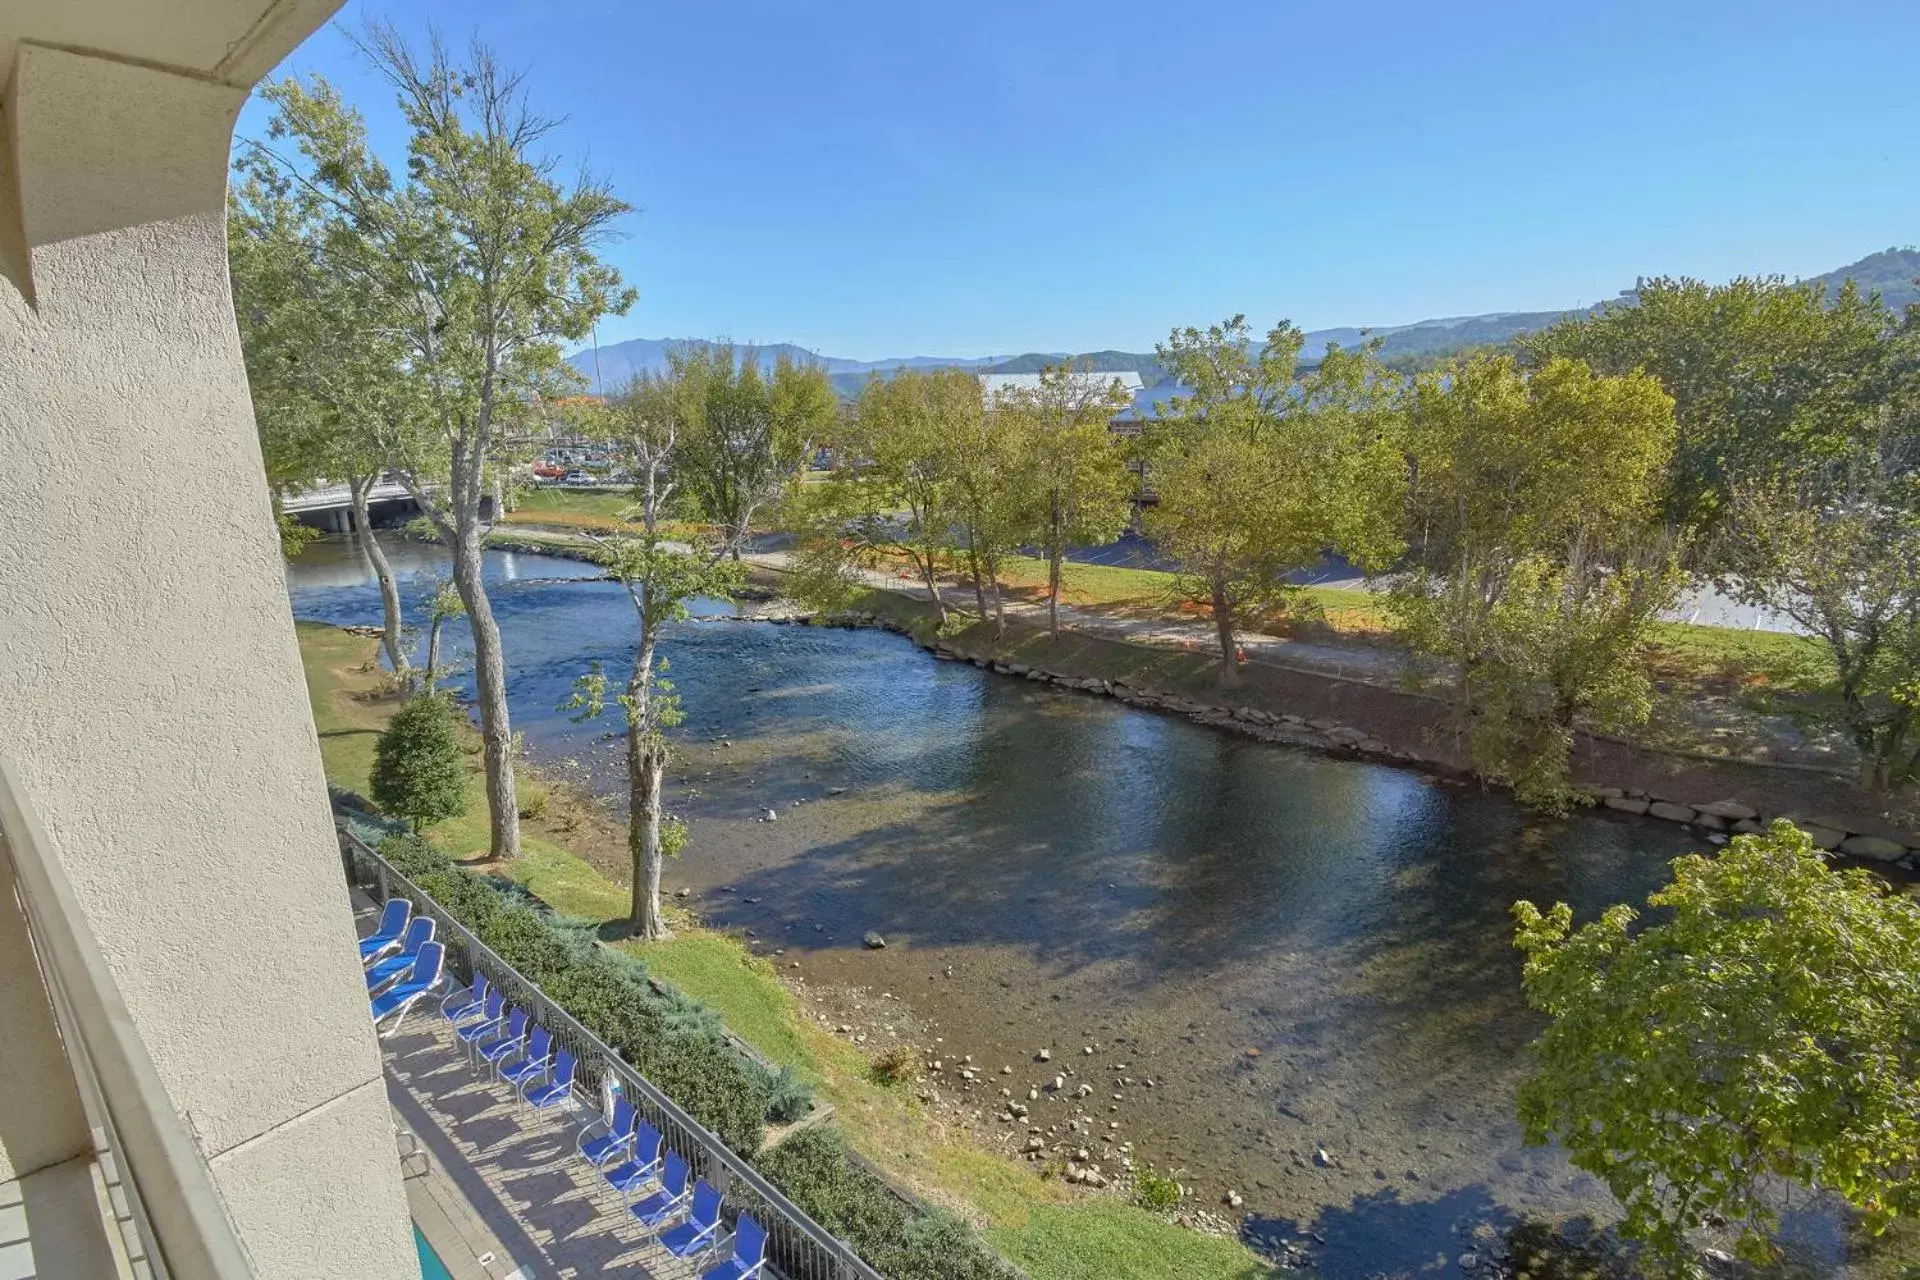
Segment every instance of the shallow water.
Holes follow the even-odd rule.
[[[1508,908],[1516,898],[1569,902],[1583,920],[1615,901],[1640,902],[1690,840],[1667,824],[1592,816],[1540,821],[1504,799],[1384,766],[1332,760],[934,659],[896,636],[711,619],[674,626],[664,650],[685,705],[676,806],[694,820],[693,842],[666,882],[690,889],[710,919],[750,930],[814,983],[897,993],[940,1035],[939,1053],[974,1055],[989,1132],[1017,1144],[1025,1130],[991,1125],[1003,1084],[1021,1098],[1065,1067],[1094,1091],[1083,1105],[1044,1093],[1033,1114],[1042,1125],[1084,1114],[1089,1148],[1109,1134],[1216,1200],[1232,1186],[1264,1225],[1325,1236],[1316,1262],[1328,1277],[1451,1272],[1473,1224],[1533,1213],[1611,1215],[1609,1196],[1555,1153],[1522,1146],[1511,1097],[1536,1020],[1521,1004]],[[591,786],[613,795],[622,777],[617,743],[555,710],[592,661],[617,674],[631,655],[632,607],[612,583],[515,583],[591,572],[572,562],[517,555],[493,564],[515,719],[537,761],[572,761]],[[349,545],[328,540],[288,570],[295,615],[337,622],[375,622],[379,602]],[[406,573],[431,575],[439,553],[408,545]],[[886,935],[884,952],[860,947],[866,930]]]

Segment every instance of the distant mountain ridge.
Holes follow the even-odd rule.
[[[1559,311],[1503,312],[1425,320],[1406,325],[1364,328],[1345,326],[1307,332],[1303,359],[1314,363],[1331,342],[1350,347],[1370,334],[1383,337],[1382,352],[1388,360],[1438,358],[1476,347],[1501,344],[1567,317],[1599,309],[1600,305]],[[1069,358],[1089,365],[1096,372],[1138,371],[1149,387],[1164,379],[1153,352],[1106,350],[1084,353],[1046,352],[970,357],[919,356],[865,361],[822,355],[790,343],[736,344],[741,351],[752,350],[768,365],[781,356],[822,364],[840,395],[851,396],[876,372],[884,374],[900,368],[954,367],[986,372],[1029,373]],[[1864,291],[1877,291],[1886,305],[1897,312],[1920,301],[1920,247],[1890,248],[1811,279],[1835,291],[1850,278]],[[705,344],[701,339],[640,339],[577,352],[568,361],[587,378],[591,392],[623,387],[637,374],[664,371],[671,351]],[[1631,300],[1635,290],[1627,288],[1619,298]]]

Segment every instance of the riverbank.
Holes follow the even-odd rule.
[[[1017,1163],[982,1146],[964,1118],[922,1101],[915,1085],[877,1083],[867,1048],[834,1027],[849,1026],[850,1006],[877,998],[843,985],[785,981],[768,958],[755,956],[746,936],[704,927],[682,906],[669,908],[679,934],[670,942],[627,946],[659,976],[715,1008],[735,1032],[776,1063],[792,1066],[836,1112],[836,1121],[856,1149],[927,1198],[972,1219],[994,1246],[1038,1280],[1092,1280],[1096,1277],[1189,1280],[1265,1275],[1264,1264],[1232,1240],[1201,1235],[1127,1204],[1114,1193],[1091,1193],[1033,1175],[1034,1165]],[[561,912],[602,921],[623,915],[626,893],[612,875],[625,834],[598,803],[523,769],[523,856],[509,867],[491,867],[483,861],[487,838],[483,788],[476,759],[470,764],[468,814],[432,829],[431,838],[475,867],[510,875]],[[299,635],[324,762],[331,781],[364,794],[375,738],[397,705],[384,689],[373,639],[326,626],[300,624]]]

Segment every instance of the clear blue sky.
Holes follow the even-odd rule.
[[[1920,5],[1911,0],[1649,0],[1303,3],[1298,0],[1222,0],[1209,4],[1017,0],[957,6],[903,0],[553,3],[520,0],[350,0],[338,22],[391,14],[409,31],[477,32],[528,72],[535,106],[568,117],[554,148],[602,172],[637,209],[610,255],[641,294],[632,312],[601,325],[602,343],[642,335],[788,342],[851,358],[1149,347],[1171,327],[1244,311],[1261,327],[1286,316],[1307,328],[1575,305],[1610,296],[1642,274],[1819,273],[1881,248],[1920,240]],[[366,110],[381,149],[396,155],[404,142],[390,101],[335,26],[316,34],[282,69],[325,74]],[[263,122],[250,104],[242,132]]]

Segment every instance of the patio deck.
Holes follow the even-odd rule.
[[[436,1001],[429,1012],[417,1011],[381,1043],[389,1096],[399,1124],[414,1134],[444,1188],[450,1186],[484,1228],[476,1237],[490,1236],[508,1253],[483,1266],[475,1259],[443,1258],[457,1279],[465,1275],[508,1278],[621,1276],[639,1280],[684,1280],[700,1273],[659,1247],[627,1214],[621,1197],[605,1185],[575,1150],[575,1135],[592,1117],[586,1109],[536,1112],[524,1106],[509,1087],[494,1082],[489,1071],[473,1069],[444,1019],[439,1018]]]

